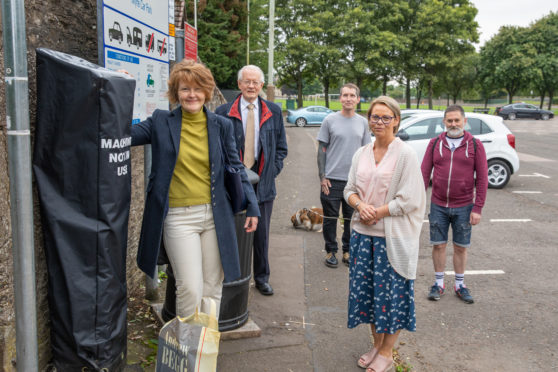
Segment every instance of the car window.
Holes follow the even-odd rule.
[[[315,111],[320,112],[327,112],[328,110],[327,108],[319,107],[315,109],[317,110]]]
[[[436,132],[442,123],[442,118],[432,118],[428,119],[422,120],[404,129],[409,135],[409,140],[413,140],[428,139],[434,136]]]
[[[480,119],[474,118],[468,118],[466,123],[464,129],[469,132],[473,135],[477,135],[481,134],[481,123]]]
[[[537,110],[537,107],[533,105],[527,105],[526,104],[527,108]]]
[[[441,120],[435,125],[434,130],[434,136],[438,135],[446,130],[445,124],[444,124],[442,120]]]
[[[403,121],[411,116],[413,114],[408,113],[404,113],[402,114],[401,115],[401,121]]]
[[[493,131],[484,121],[480,120],[481,126],[481,134],[483,134],[492,133]]]
[[[310,112],[315,112],[316,111],[315,108],[307,108],[307,111]]]
[[[477,135],[490,133],[493,131],[492,130],[485,122],[480,119],[476,118],[468,118],[464,129],[469,132],[473,135]]]

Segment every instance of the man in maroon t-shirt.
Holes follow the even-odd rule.
[[[433,246],[432,255],[436,278],[428,296],[429,300],[438,301],[445,290],[444,273],[449,226],[452,226],[454,252],[453,261],[455,276],[455,294],[466,303],[473,303],[474,300],[464,282],[464,275],[467,257],[467,250],[470,246],[472,226],[479,223],[486,196],[488,184],[487,162],[485,150],[481,142],[477,140],[468,132],[463,130],[467,121],[462,106],[452,105],[445,110],[444,119],[446,131],[430,141],[424,156],[421,168],[425,184],[427,189],[432,173],[432,187],[431,208],[429,216],[430,228],[430,241]]]

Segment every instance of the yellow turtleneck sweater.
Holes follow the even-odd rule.
[[[203,110],[194,114],[182,111],[182,125],[179,152],[169,190],[169,207],[182,207],[194,205],[207,204],[211,202],[210,187],[210,175],[207,120],[206,115]]]

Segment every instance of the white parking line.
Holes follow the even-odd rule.
[[[467,275],[493,275],[504,274],[506,273],[502,270],[466,270],[464,274]],[[446,271],[445,274],[448,275],[455,275],[455,271]]]
[[[543,192],[539,191],[512,191],[512,193],[525,194],[540,194]]]
[[[490,219],[490,222],[530,222],[533,220],[529,219]],[[421,222],[426,223],[430,222],[428,221],[430,220],[424,220]]]
[[[533,220],[529,219],[490,219],[490,222],[530,222]]]
[[[551,177],[538,173],[534,173],[532,174],[521,174],[517,176],[524,177],[542,177],[548,179]]]

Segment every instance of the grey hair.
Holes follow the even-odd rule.
[[[463,107],[459,105],[449,105],[444,112],[444,120],[448,112],[460,112],[462,118],[465,118],[465,113]]]
[[[265,76],[263,71],[262,70],[262,69],[255,65],[245,65],[245,66],[241,68],[238,72],[238,81],[242,80],[242,76],[244,71],[248,70],[252,70],[256,71],[260,74],[261,78],[261,83],[265,83]]]

